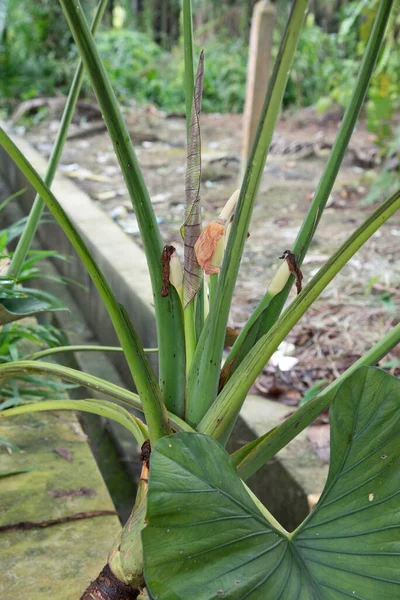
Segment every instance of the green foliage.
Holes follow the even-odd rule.
[[[97,46],[119,100],[123,103],[129,103],[134,99],[139,102],[156,98],[158,93],[160,64],[163,54],[162,49],[145,34],[125,29],[116,30],[110,29],[99,33]]]
[[[41,95],[54,95],[57,89],[66,94],[72,77],[77,55],[75,47],[71,47],[71,39],[68,28],[63,18],[57,17],[58,5],[52,20],[41,4],[12,1],[8,13],[8,25],[4,39],[0,44],[0,78],[2,82],[0,97],[24,100]],[[130,104],[133,100],[139,104],[150,103],[165,111],[184,112],[185,98],[183,85],[184,69],[182,47],[177,45],[170,54],[153,41],[150,35],[129,29],[104,29],[98,35],[98,48],[119,101],[123,104]],[[242,40],[230,38],[222,33],[218,38],[211,38],[205,46],[207,68],[205,73],[203,106],[204,112],[239,112],[243,110],[248,48]],[[90,96],[91,90],[86,79],[83,92]]]
[[[347,52],[343,45],[337,44],[337,34],[328,34],[315,24],[313,14],[309,14],[306,20],[305,25],[300,36],[298,51],[295,57],[292,71],[290,75],[284,98],[284,105],[288,106],[292,104],[299,106],[308,106],[316,103],[329,92],[340,88],[343,75],[351,72],[354,80],[357,70],[358,63],[353,59],[346,58]],[[342,97],[343,104],[350,99]]]
[[[378,0],[371,2],[357,0],[343,5],[341,25],[338,32],[329,34],[315,24],[313,13],[308,16],[299,41],[299,48],[285,94],[284,103],[288,105],[306,106],[315,104],[322,112],[334,103],[345,107],[351,96],[359,62],[365,52],[378,6]],[[377,65],[368,93],[366,105],[366,116],[368,129],[376,134],[378,143],[385,145],[391,134],[390,120],[395,110],[400,109],[400,73],[398,67],[400,63],[400,48],[397,40],[400,21],[400,1],[396,0],[389,23],[387,35],[378,58]]]
[[[57,89],[66,92],[72,77],[74,68],[73,59],[76,55],[73,46],[73,39],[63,15],[59,2],[52,0],[8,0],[6,7],[3,32],[0,36],[0,80],[2,84],[0,88],[0,98],[17,99],[24,100],[41,95],[54,95]],[[85,2],[85,10],[89,13],[95,4],[93,0]]]
[[[39,267],[40,261],[50,258],[66,259],[57,252],[45,251],[30,251],[22,266],[21,272],[17,279],[7,276],[0,276],[0,364],[21,360],[32,352],[33,348],[41,349],[52,348],[66,343],[65,337],[61,331],[52,325],[41,325],[34,319],[26,319],[26,317],[57,309],[65,309],[64,305],[52,295],[36,289],[23,287],[21,283],[43,277]],[[63,396],[67,386],[54,379],[45,380],[31,375],[22,374],[9,380],[2,388],[2,403],[0,403],[0,411],[32,398],[39,399],[49,395],[54,398]],[[26,226],[26,217],[0,231],[0,258],[3,263],[7,263],[11,255],[7,251],[7,245],[19,237]],[[1,211],[20,193],[16,193],[3,201],[0,206]]]
[[[137,103],[149,102],[166,111],[184,112],[185,98],[183,85],[184,67],[182,47],[177,47],[170,53],[164,52],[147,34],[128,30],[105,30],[98,35],[98,48],[105,65],[118,98],[122,103],[129,103],[134,99]],[[243,109],[246,74],[247,48],[241,40],[231,40],[223,36],[219,38],[210,40],[205,46],[206,66],[203,93],[203,109],[207,112],[239,112]]]
[[[14,97],[25,99],[41,94],[53,94],[55,89],[65,84],[70,72],[67,58],[71,44],[71,35],[63,18],[58,4],[49,0],[37,0],[33,2],[20,2],[16,0],[9,0],[6,18],[6,23],[0,43],[0,77],[2,84],[0,95],[7,97]]]
[[[392,534],[400,525],[398,509],[400,448],[398,440],[400,381],[377,369],[358,369],[338,390],[330,409],[331,437],[331,465],[325,488],[317,505],[308,518],[291,534],[284,531],[268,512],[253,500],[243,485],[229,456],[214,439],[197,434],[182,433],[159,440],[152,454],[148,498],[148,523],[143,532],[146,582],[155,600],[172,600],[178,597],[200,600],[235,599],[296,600],[339,599],[345,596],[368,600],[397,598],[400,592],[400,541]]]
[[[271,302],[258,304],[259,331],[231,378],[221,376],[221,361],[230,306],[253,207],[307,6],[307,0],[294,0],[265,101],[256,138],[236,206],[220,273],[214,273],[215,295],[209,308],[204,301],[204,323],[199,338],[191,336],[195,350],[190,371],[186,372],[184,313],[180,297],[170,282],[169,266],[154,211],[121,111],[78,0],[60,0],[94,90],[118,158],[139,225],[153,289],[159,347],[159,383],[148,362],[140,340],[125,309],[119,303],[77,229],[50,190],[1,127],[0,142],[42,198],[72,244],[97,289],[114,326],[139,394],[78,370],[33,360],[12,360],[0,367],[0,380],[20,376],[44,374],[80,384],[109,396],[109,401],[88,400],[34,403],[4,411],[0,417],[58,408],[81,408],[127,424],[139,444],[148,437],[152,446],[148,511],[143,532],[146,583],[155,599],[194,598],[208,600],[220,598],[334,598],[395,598],[399,589],[399,544],[392,527],[398,528],[398,413],[399,382],[377,369],[359,369],[359,365],[374,365],[399,341],[400,325],[394,328],[329,387],[301,407],[283,423],[236,452],[233,461],[215,439],[226,439],[249,389],[283,339],[339,271],[383,223],[400,207],[400,190],[382,203],[351,235],[302,290],[280,317],[293,280],[291,270],[296,272],[308,250],[333,185],[365,97],[390,13],[392,0],[381,0],[349,103],[326,168],[295,243],[294,256],[269,288]],[[243,484],[239,476],[250,476],[332,403],[332,455],[330,472],[323,496],[310,517],[292,534],[288,534]],[[142,82],[131,77],[136,52],[142,78],[160,82],[159,94],[164,93],[163,82],[169,79],[172,86],[182,85],[183,60],[174,61],[151,43],[143,53],[144,37],[138,45],[133,39],[138,34],[106,32],[107,44],[101,51],[118,88],[123,64],[123,85],[117,94],[128,102]],[[124,582],[137,575],[138,557],[126,554],[118,566],[118,575]],[[144,498],[148,489],[148,446],[143,454],[141,485]],[[110,401],[120,402],[145,414],[147,426],[139,419],[131,417]],[[140,550],[140,521],[134,534],[129,523],[122,536],[129,534],[129,544]],[[189,119],[191,59],[185,61],[186,106]],[[226,58],[222,53],[221,63],[210,59],[210,70],[220,82]],[[194,332],[195,312],[201,304],[193,302],[185,316]],[[192,43],[190,26],[183,29],[186,60]],[[303,64],[306,71],[316,60],[316,37],[308,49],[314,58]],[[151,72],[158,59],[165,69]],[[121,38],[129,47],[129,53],[118,45]],[[188,432],[170,436],[171,430]],[[206,299],[208,280],[203,284]]]

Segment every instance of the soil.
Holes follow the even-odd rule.
[[[396,214],[377,232],[353,258],[290,334],[282,355],[293,354],[298,362],[285,371],[287,365],[267,367],[257,383],[256,393],[265,393],[289,404],[297,404],[302,395],[318,380],[332,380],[382,337],[399,320],[400,272],[398,253],[400,233],[400,215]],[[255,205],[230,317],[230,327],[240,328],[263,295],[283,251],[292,248],[296,235],[321,175],[342,116],[334,112],[320,116],[312,109],[304,109],[293,114],[284,114],[278,124]],[[153,107],[126,111],[126,119],[165,243],[181,246],[180,229],[184,208],[185,138],[186,132],[184,119],[159,113]],[[362,204],[372,178],[376,176],[377,170],[369,170],[375,165],[378,151],[364,123],[360,121],[354,134],[333,191],[303,266],[304,285],[330,255],[367,216],[373,208]],[[60,169],[67,177],[71,177],[140,245],[138,227],[107,132],[99,132],[99,121],[71,125],[70,136],[61,160]],[[201,117],[202,152],[202,184],[201,195],[204,223],[215,217],[232,192],[238,187],[241,139],[241,115],[208,114]],[[58,121],[49,121],[29,129],[26,135],[39,151],[48,156],[58,127]],[[395,349],[384,362],[400,360],[400,351]]]

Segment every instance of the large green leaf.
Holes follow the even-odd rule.
[[[223,448],[213,439],[201,434],[181,433],[159,440],[152,454],[148,502],[148,524],[143,533],[146,582],[155,600],[197,599],[204,600],[227,598],[234,600],[341,600],[349,597],[364,600],[394,600],[400,598],[400,381],[376,368],[361,368],[345,381],[338,390],[331,408],[331,466],[325,489],[315,509],[294,533],[288,534],[266,520],[268,513],[254,503],[236,472],[233,462]]]

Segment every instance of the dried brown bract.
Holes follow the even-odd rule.
[[[290,250],[285,250],[279,258],[281,259],[285,259],[289,268],[291,274],[295,276],[296,280],[296,284],[297,294],[301,293],[302,285],[303,275],[299,267],[294,253]]]
[[[169,293],[170,273],[170,263],[171,257],[175,251],[174,246],[170,245],[166,245],[163,250],[161,259],[162,265],[162,278],[161,297],[167,297]]]

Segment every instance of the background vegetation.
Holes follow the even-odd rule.
[[[179,18],[179,0],[143,2],[139,0],[115,0],[107,5],[108,15],[98,37],[100,53],[105,62],[118,97],[122,103],[151,103],[164,111],[184,112],[182,40]],[[348,2],[337,0],[333,2],[314,1],[301,36],[292,74],[289,79],[284,99],[285,107],[303,107],[315,104],[322,112],[334,102],[344,107],[350,97],[359,60],[365,49],[377,7],[377,1],[356,0]],[[53,95],[67,92],[77,60],[75,47],[58,3],[51,0],[7,0],[0,18],[0,97],[2,104],[10,109],[13,99],[25,100],[40,95]],[[203,110],[207,112],[239,112],[243,110],[250,21],[254,0],[207,1],[194,3],[195,39],[198,46],[206,49],[207,68],[205,72]],[[368,96],[366,111],[370,126],[384,138],[389,127],[386,122],[399,107],[400,97],[400,46],[396,43],[400,28],[400,0],[396,0],[388,33]],[[287,1],[277,3],[277,26],[275,30],[275,54],[289,5]],[[94,6],[93,0],[85,0],[85,9],[89,14]],[[91,94],[87,84],[82,93]]]

